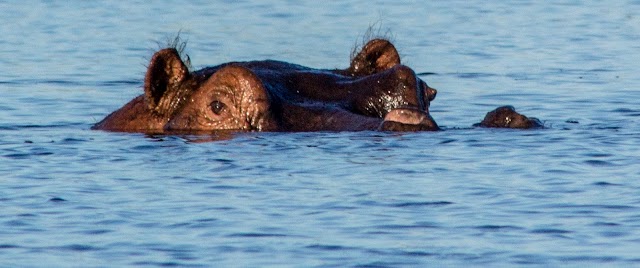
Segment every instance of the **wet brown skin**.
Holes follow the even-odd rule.
[[[398,131],[439,130],[438,126],[429,114],[429,103],[435,98],[437,91],[418,78],[413,70],[401,64],[396,48],[387,40],[375,39],[368,42],[353,59],[349,68],[342,70],[329,70],[315,69],[279,61],[233,62],[190,72],[175,49],[169,48],[156,52],[152,58],[145,77],[144,94],[137,97],[93,126],[93,129],[129,132],[162,133],[178,132],[185,133],[195,133],[220,130],[257,131],[302,131],[383,130]]]
[[[488,112],[483,121],[479,123],[474,125],[475,126],[490,128],[512,128],[521,129],[542,128],[543,124],[536,118],[530,118],[515,111],[515,108],[511,106],[501,106],[492,111]]]

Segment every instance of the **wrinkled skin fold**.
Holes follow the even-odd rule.
[[[314,69],[294,64],[272,60],[243,62],[231,62],[190,72],[175,48],[162,49],[153,55],[144,79],[144,94],[140,95],[93,126],[93,129],[113,131],[155,133],[198,133],[220,130],[249,131],[344,131],[372,130],[395,131],[430,131],[440,129],[429,113],[429,103],[435,99],[437,92],[418,77],[412,69],[400,63],[400,58],[394,46],[387,40],[375,39],[370,41],[355,55],[348,68],[341,70]]]

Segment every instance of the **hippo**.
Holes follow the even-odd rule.
[[[475,127],[496,128],[508,128],[521,129],[542,128],[543,126],[542,122],[538,119],[533,117],[529,118],[526,116],[518,113],[513,106],[501,106],[487,113],[484,119],[480,123],[474,124]]]
[[[91,129],[125,132],[139,132],[156,134],[173,133],[203,133],[221,130],[244,131],[349,131],[371,130],[392,131],[434,131],[440,129],[429,113],[430,102],[436,98],[437,90],[428,86],[411,68],[401,64],[399,55],[394,45],[386,39],[373,39],[365,43],[358,53],[354,53],[348,69],[317,69],[275,60],[231,62],[191,71],[176,46],[159,50],[152,56],[144,78],[144,92],[94,125]]]

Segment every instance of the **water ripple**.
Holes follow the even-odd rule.
[[[515,230],[521,230],[525,228],[515,226],[505,225],[481,225],[474,227],[480,230],[487,231],[496,231]]]
[[[261,238],[280,237],[286,237],[290,236],[286,234],[268,233],[233,233],[235,234],[230,234],[226,236],[228,237],[232,237],[257,238]]]
[[[606,187],[615,186],[624,186],[623,184],[619,184],[602,181],[598,181],[600,182],[596,182],[591,185],[598,186]]]
[[[418,223],[414,224],[408,225],[395,224],[391,224],[379,225],[375,226],[376,229],[391,230],[395,230],[416,229],[433,229],[440,228],[442,227],[437,224],[433,223]]]
[[[535,229],[530,231],[530,233],[537,234],[555,234],[559,235],[572,233],[572,231],[564,230],[560,229],[548,228],[543,228],[539,229]]]
[[[51,79],[17,79],[13,80],[8,80],[0,81],[0,85],[42,85],[65,86],[76,86],[93,87],[97,86],[104,87],[116,87],[129,86],[140,85],[142,81],[136,80],[124,80],[102,81],[83,81],[73,80]]]
[[[81,244],[69,244],[71,245],[66,245],[52,248],[52,249],[68,251],[75,251],[79,252],[92,251],[98,251],[103,249],[101,248],[89,245]]]
[[[389,205],[392,207],[400,207],[398,208],[405,207],[436,207],[449,205],[453,204],[452,202],[444,201],[435,201],[433,202],[408,202],[393,204]]]
[[[330,245],[316,244],[312,244],[314,245],[309,245],[304,248],[315,250],[330,251],[339,251],[356,250],[360,250],[359,248],[345,247],[346,246],[336,245]]]
[[[55,203],[60,202],[64,202],[68,201],[64,199],[59,197],[52,197],[54,198],[51,198],[50,197],[49,202],[53,202]]]
[[[601,167],[608,167],[615,166],[617,165],[609,161],[599,160],[585,160],[584,163],[592,166]]]

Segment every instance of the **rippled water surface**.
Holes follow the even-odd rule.
[[[640,1],[428,1],[355,1],[332,2],[298,1],[155,1],[47,1],[17,4],[0,2],[0,192],[0,267],[153,267],[157,266],[214,267],[386,267],[450,265],[455,266],[640,266]],[[251,133],[215,136],[151,136],[91,131],[90,126],[140,93],[145,67],[154,50],[179,31],[188,42],[187,49],[195,69],[232,60],[277,59],[320,68],[345,68],[351,51],[372,24],[375,32],[393,39],[405,63],[420,73],[436,73],[421,77],[440,91],[432,106],[432,116],[447,130],[435,133]],[[527,131],[475,129],[469,127],[495,107],[507,104],[544,121],[547,129]]]

